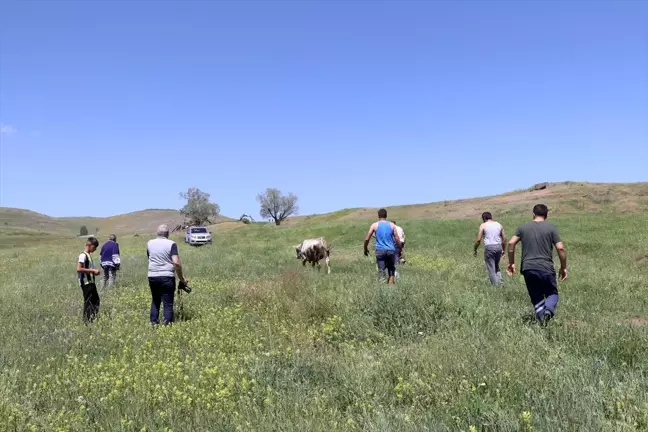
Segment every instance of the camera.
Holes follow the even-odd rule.
[[[178,286],[178,290],[181,290],[187,293],[191,293],[192,289],[189,285],[184,283],[184,281],[179,281]]]

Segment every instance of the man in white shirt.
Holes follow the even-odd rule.
[[[398,226],[396,222],[392,220],[391,222],[396,226],[395,230],[397,235],[400,242],[401,248],[400,252],[397,252],[397,257],[396,262],[397,264],[401,262],[402,259],[403,264],[405,261],[403,257],[402,250],[405,244],[405,235],[404,231],[402,227]]]
[[[500,259],[504,255],[506,248],[506,238],[503,227],[500,223],[493,220],[491,212],[483,212],[482,217],[483,222],[480,226],[476,241],[474,247],[474,256],[477,256],[477,250],[483,238],[484,242],[484,259],[488,272],[490,281],[492,285],[499,285],[503,283],[501,272],[499,267]]]
[[[403,249],[405,245],[405,234],[403,228],[397,225],[396,221],[392,220],[391,222],[395,225],[395,232],[400,244],[400,247],[396,249],[395,264],[396,265],[406,262],[403,253]],[[398,278],[400,278],[399,272],[397,270],[394,275]]]

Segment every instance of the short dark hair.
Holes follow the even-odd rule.
[[[98,241],[95,237],[91,237],[87,239],[87,244],[92,245],[96,247],[98,247],[99,243]]]
[[[534,206],[533,210],[533,214],[536,216],[547,218],[548,214],[548,208],[546,205],[542,204],[538,204]]]
[[[491,220],[492,218],[492,214],[489,212],[483,212],[481,216],[483,221]]]
[[[378,217],[382,219],[386,219],[387,217],[387,210],[383,208],[381,208],[378,212]]]
[[[392,223],[396,225],[397,224],[395,220],[391,220]]]

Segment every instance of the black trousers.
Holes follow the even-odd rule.
[[[542,319],[546,311],[550,311],[550,317],[555,315],[559,297],[555,272],[550,272],[535,270],[523,270],[523,274],[529,295],[533,304],[538,319]]]
[[[396,254],[394,251],[376,250],[376,258],[377,264],[381,278],[386,276],[390,277],[395,275],[395,264],[396,266],[395,258]]]
[[[161,303],[164,307],[164,324],[168,324],[172,323],[174,318],[173,313],[173,308],[175,288],[175,277],[148,277],[152,297],[150,317],[150,322],[153,324],[159,324],[159,315]]]
[[[83,317],[85,322],[89,322],[94,321],[98,313],[100,305],[100,300],[96,285],[94,282],[91,282],[81,286],[83,292],[84,300]]]

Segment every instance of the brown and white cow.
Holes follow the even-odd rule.
[[[317,265],[319,271],[321,267],[319,261],[323,259],[325,260],[327,267],[327,274],[331,274],[330,261],[330,252],[331,248],[327,243],[324,237],[322,237],[315,239],[307,239],[295,247],[297,259],[301,259],[304,267],[308,261],[314,266]]]

